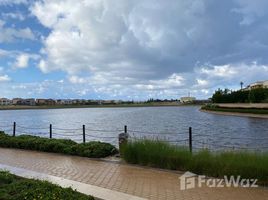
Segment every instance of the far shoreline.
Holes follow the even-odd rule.
[[[268,119],[268,115],[264,114],[260,114],[246,113],[233,112],[221,111],[216,111],[206,110],[201,108],[200,111],[203,112],[213,114],[220,115],[231,116],[242,117],[246,117],[257,118]]]
[[[71,106],[67,105],[51,105],[33,106],[0,106],[0,111],[9,110],[35,110],[54,109],[65,109],[84,108],[129,108],[134,107],[132,108],[139,107],[172,107],[191,106],[202,106],[199,104],[181,104],[175,103],[177,104],[165,103],[157,103],[155,104],[130,104],[122,105],[124,104],[114,105],[69,105]]]

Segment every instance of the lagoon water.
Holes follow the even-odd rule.
[[[87,140],[99,140],[111,143],[117,145],[117,137],[119,133],[123,132],[124,125],[128,125],[128,132],[132,138],[137,138],[146,137],[163,140],[180,145],[188,145],[188,128],[192,126],[193,134],[193,149],[206,148],[215,150],[222,149],[238,149],[261,150],[268,150],[268,119],[218,115],[200,112],[198,106],[182,106],[180,107],[140,107],[118,108],[85,108],[63,109],[29,110],[6,110],[0,111],[0,130],[5,130],[7,133],[12,134],[12,128],[14,120],[17,123],[16,134],[33,134],[45,137],[49,137],[49,124],[53,124],[53,137],[58,138],[69,138],[81,142],[82,140],[82,125],[86,125]]]

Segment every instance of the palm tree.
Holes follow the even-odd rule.
[[[243,84],[245,84],[241,81],[240,83],[241,89],[242,91],[243,87]]]

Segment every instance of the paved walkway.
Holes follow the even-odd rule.
[[[268,189],[264,188],[211,188],[205,187],[180,191],[180,183],[179,178],[181,174],[178,172],[174,172],[151,169],[121,164],[108,162],[97,161],[85,158],[55,154],[21,150],[8,149],[0,148],[0,164],[1,164],[33,171],[39,173],[46,174],[99,187],[148,199],[159,200],[165,199],[172,200],[178,199],[193,200],[236,200],[240,199],[247,200],[268,200]]]

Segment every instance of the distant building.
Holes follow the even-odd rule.
[[[13,98],[12,100],[12,104],[15,105],[21,105],[22,99],[23,98]]]
[[[253,83],[249,85],[244,89],[242,90],[260,89],[258,88],[268,88],[268,80],[264,81],[260,81]]]
[[[56,103],[56,101],[52,99],[46,99],[46,105],[55,105]]]
[[[32,106],[36,105],[35,99],[34,98],[31,98],[27,99],[23,99],[22,102],[23,104],[21,105],[27,105]]]
[[[100,100],[87,100],[86,103],[88,105],[101,105],[102,103],[102,101]]]
[[[0,98],[0,105],[11,105],[12,103],[12,101],[6,98]]]
[[[36,99],[36,104],[39,105],[45,105],[46,103],[46,99]]]
[[[117,104],[122,104],[124,102],[121,100],[115,100],[114,103]]]
[[[39,105],[45,105],[46,103],[46,99],[36,99],[36,104]]]
[[[194,97],[181,97],[180,100],[181,103],[192,103],[197,99]]]
[[[36,99],[36,104],[39,105],[55,105],[56,103],[56,101],[52,99]]]
[[[12,104],[15,105],[26,105],[33,106],[37,103],[35,103],[35,99],[33,98],[24,99],[20,98],[13,98],[12,100]]]
[[[56,104],[63,105],[68,105],[72,104],[72,100],[70,99],[58,99],[56,102]]]
[[[100,103],[103,105],[111,105],[115,104],[115,101],[113,100],[105,100]]]
[[[86,103],[86,100],[82,99],[73,99],[72,102],[72,104],[81,104],[79,105],[84,104]]]

